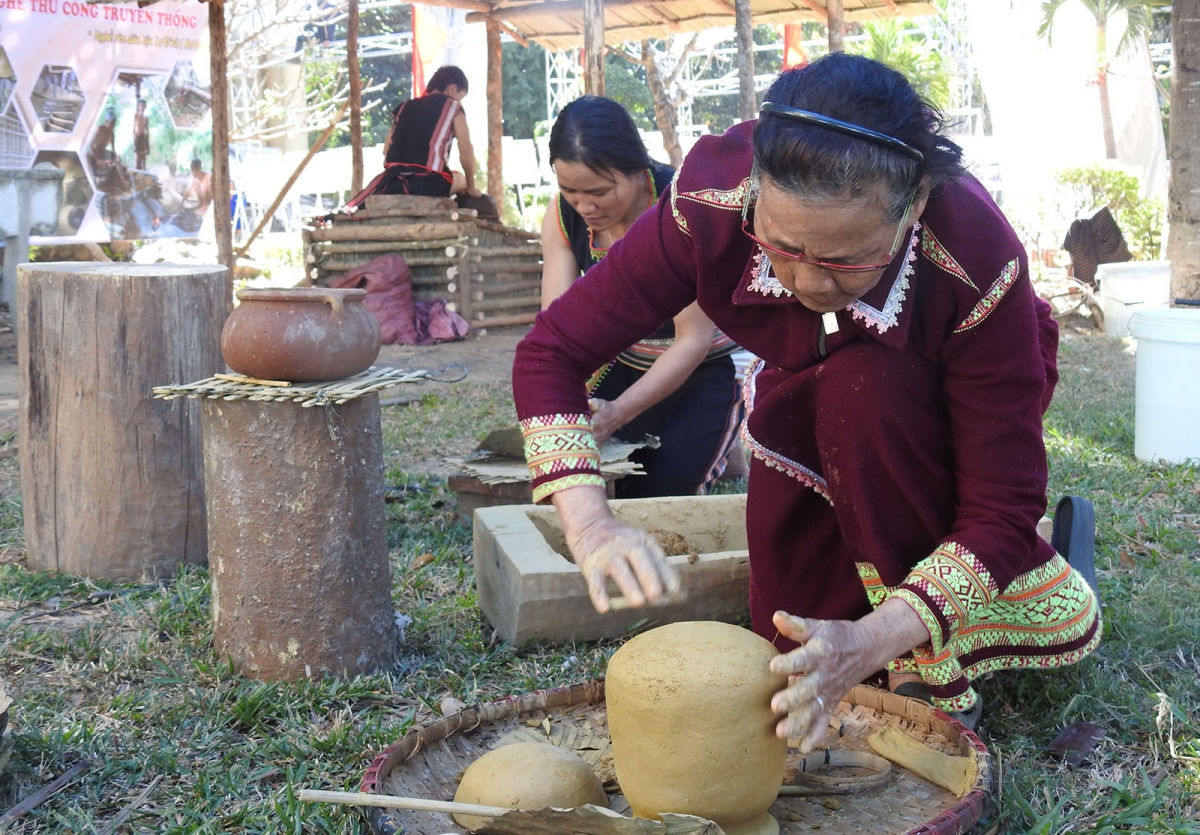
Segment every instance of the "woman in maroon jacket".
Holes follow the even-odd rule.
[[[835,54],[778,77],[757,120],[696,144],[669,190],[608,255],[547,310],[518,349],[513,382],[537,499],[552,499],[597,609],[607,610],[610,580],[635,605],[679,588],[678,576],[648,535],[615,522],[605,503],[583,385],[592,370],[695,299],[720,330],[761,359],[748,375],[746,443],[753,453],[747,503],[752,624],[782,651],[772,668],[796,676],[772,703],[782,715],[777,732],[814,747],[823,736],[832,710],[853,685],[886,668],[893,688],[914,685],[941,709],[966,713],[979,705],[970,680],[992,670],[1072,664],[1093,650],[1100,638],[1099,608],[1090,586],[1035,530],[1046,506],[1047,468],[1041,421],[1056,382],[1057,326],[1030,284],[1023,247],[983,187],[962,169],[959,148],[937,132],[941,121],[897,72],[867,58]]]

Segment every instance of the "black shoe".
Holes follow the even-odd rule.
[[[1065,558],[1070,566],[1078,571],[1092,589],[1099,602],[1100,596],[1094,566],[1095,518],[1093,503],[1086,498],[1067,495],[1058,504],[1054,515],[1051,543],[1057,552]]]
[[[932,704],[932,697],[927,685],[923,682],[909,681],[898,685],[891,691],[897,695],[913,698]],[[982,716],[983,709],[981,696],[977,696],[975,703],[968,711],[957,711],[947,714],[953,719],[960,723],[969,730],[974,731],[977,727]]]

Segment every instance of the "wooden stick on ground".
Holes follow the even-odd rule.
[[[299,800],[303,802],[316,802],[401,809],[413,811],[423,811],[473,815],[484,817],[495,817],[513,810],[507,808],[492,806],[367,793],[313,790],[304,789],[299,792]]]
[[[24,800],[12,807],[0,817],[0,831],[7,826],[20,818],[66,786],[90,768],[90,762],[85,759],[79,761],[73,766],[52,782]]]

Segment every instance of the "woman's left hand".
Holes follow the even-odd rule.
[[[775,657],[771,663],[771,672],[793,676],[788,687],[773,697],[772,708],[777,715],[787,714],[776,726],[777,736],[784,738],[799,738],[800,753],[807,753],[819,745],[827,732],[832,711],[851,688],[878,668],[869,644],[864,645],[864,631],[857,622],[806,619],[777,611],[772,621],[780,634],[800,644],[798,648]]]

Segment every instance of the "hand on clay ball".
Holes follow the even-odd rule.
[[[592,602],[598,612],[604,613],[610,609],[607,582],[610,578],[627,600],[631,607],[640,607],[667,594],[679,593],[681,582],[677,570],[667,562],[664,552],[652,536],[644,531],[624,525],[609,515],[593,520],[585,527],[568,535],[568,545],[584,575]]]
[[[597,444],[603,444],[624,424],[614,402],[592,397],[588,402],[592,415],[592,428]]]
[[[777,715],[788,714],[776,725],[776,735],[782,738],[798,738],[800,753],[808,753],[820,745],[828,729],[832,711],[851,688],[877,669],[872,647],[863,644],[864,633],[855,622],[798,618],[783,612],[776,612],[772,622],[782,635],[800,644],[798,648],[775,657],[770,664],[772,673],[794,676],[788,687],[773,697],[772,708]]]

